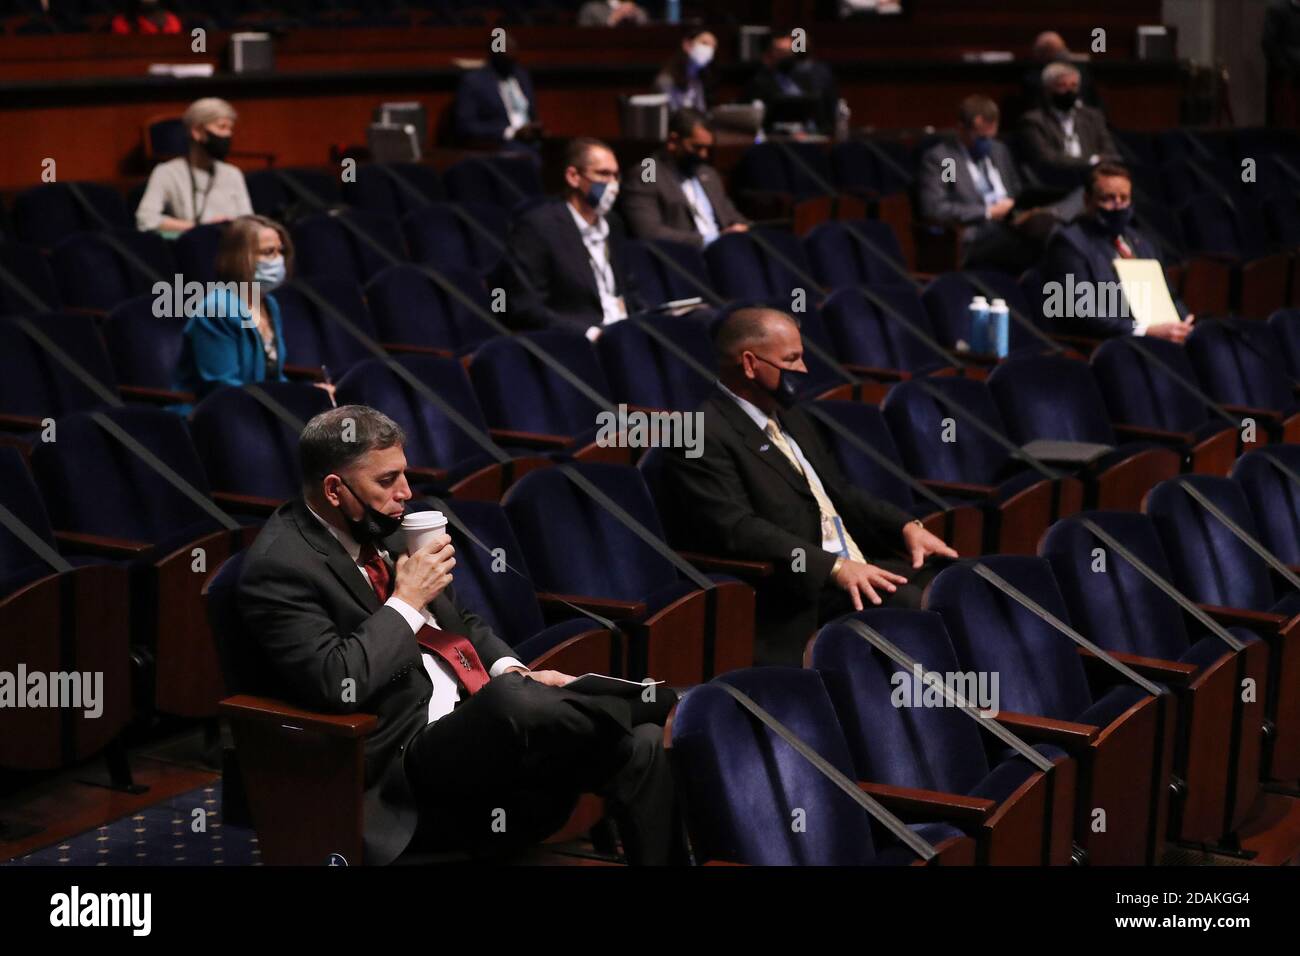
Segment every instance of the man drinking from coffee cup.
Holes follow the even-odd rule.
[[[376,713],[379,725],[366,739],[364,838],[366,862],[389,863],[408,847],[490,854],[538,841],[563,823],[578,794],[589,789],[606,797],[631,863],[665,863],[683,859],[669,769],[661,744],[662,725],[675,698],[669,691],[652,701],[580,694],[563,688],[572,677],[552,671],[533,672],[451,591],[456,548],[430,512],[412,515],[406,534],[419,547],[411,551],[399,531],[411,492],[405,476],[404,434],[390,418],[366,406],[349,405],[325,411],[308,422],[298,441],[304,494],[275,511],[250,549],[238,587],[239,608],[250,637],[262,647],[281,695],[301,707],[330,713]],[[505,810],[506,834],[494,824]]]

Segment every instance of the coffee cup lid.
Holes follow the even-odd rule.
[[[444,514],[439,511],[421,511],[405,514],[402,520],[402,528],[425,528],[447,523]]]

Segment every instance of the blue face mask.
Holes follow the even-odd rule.
[[[263,291],[267,291],[283,283],[286,276],[286,265],[283,256],[277,256],[271,259],[258,259],[255,268],[254,279],[262,284]]]
[[[978,136],[973,141],[968,149],[972,158],[978,162],[986,158],[991,154],[992,148],[992,138],[985,136]]]
[[[1133,208],[1131,205],[1126,207],[1114,209],[1097,208],[1095,215],[1098,222],[1104,231],[1113,236],[1119,236],[1130,226],[1133,216]]]

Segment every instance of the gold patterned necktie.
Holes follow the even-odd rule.
[[[810,480],[775,418],[768,418],[765,432],[794,468],[805,480],[818,504],[820,511],[823,539],[842,537],[848,552],[847,557],[852,560],[865,563],[865,558],[841,520],[836,528],[837,511],[819,481]]]

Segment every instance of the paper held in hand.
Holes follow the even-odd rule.
[[[563,685],[563,689],[591,695],[604,695],[624,697],[635,697],[643,694],[646,688],[661,685],[663,681],[646,680],[642,682],[627,680],[588,672]]]
[[[1157,259],[1130,259],[1116,258],[1113,263],[1120,281],[1123,294],[1131,315],[1138,324],[1152,326],[1182,321],[1170,295],[1163,268]]]

